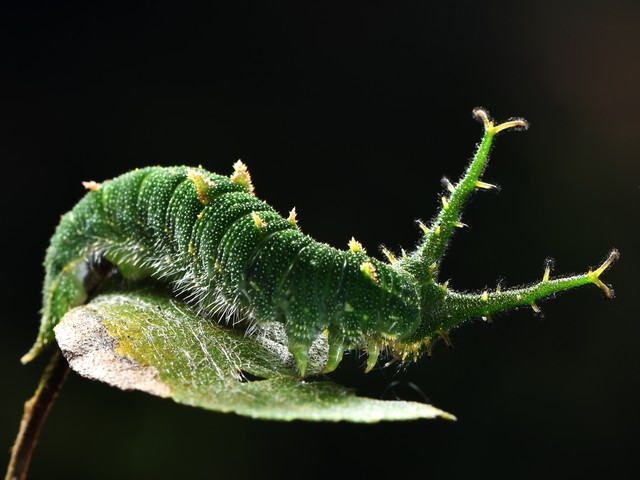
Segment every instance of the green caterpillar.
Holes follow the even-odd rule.
[[[72,210],[63,216],[47,250],[41,327],[34,347],[21,360],[28,362],[53,340],[53,328],[68,310],[85,302],[90,294],[115,268],[126,279],[150,278],[168,283],[176,294],[186,299],[204,314],[217,314],[228,320],[256,322],[278,321],[284,324],[290,350],[301,376],[305,375],[309,348],[320,335],[328,335],[329,352],[325,372],[334,371],[346,350],[364,349],[368,352],[367,372],[373,368],[383,350],[403,360],[415,360],[423,353],[431,353],[431,343],[439,337],[449,344],[448,330],[475,316],[490,320],[494,313],[526,304],[538,312],[537,301],[561,291],[587,284],[596,284],[611,298],[612,292],[599,277],[619,255],[615,249],[600,267],[583,274],[551,279],[548,265],[541,281],[526,287],[469,294],[454,291],[438,281],[439,263],[454,229],[463,226],[460,217],[464,202],[474,190],[495,188],[481,179],[494,136],[505,129],[528,127],[521,118],[495,125],[484,110],[476,109],[473,114],[484,122],[484,136],[468,169],[456,185],[446,181],[441,210],[428,227],[419,223],[424,235],[416,250],[397,259],[384,248],[388,263],[370,257],[354,238],[345,251],[315,241],[299,230],[294,209],[286,219],[254,195],[251,178],[245,165],[238,160],[230,177],[209,173],[201,168],[177,167],[152,167],[135,170],[103,183],[85,182],[89,192]]]

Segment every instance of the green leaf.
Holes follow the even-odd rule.
[[[56,339],[71,368],[83,376],[104,382],[125,390],[133,389],[172,399],[177,402],[221,412],[232,412],[260,419],[370,422],[442,417],[450,420],[456,417],[427,404],[401,401],[385,401],[357,396],[352,390],[331,381],[319,373],[326,361],[327,344],[324,340],[318,341],[311,350],[308,372],[316,375],[302,380],[296,375],[293,359],[286,347],[286,338],[281,324],[270,324],[249,334],[197,316],[188,306],[160,291],[147,288],[102,294],[87,305],[70,310],[55,328]]]

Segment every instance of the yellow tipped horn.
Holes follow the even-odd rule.
[[[613,294],[612,290],[598,278],[620,257],[619,250],[613,249],[610,253],[608,257],[595,271],[589,270],[588,274],[587,274],[592,283],[598,286],[605,294],[607,298],[612,298]]]

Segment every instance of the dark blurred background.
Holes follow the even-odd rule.
[[[498,317],[492,328],[475,321],[452,333],[453,350],[438,344],[433,356],[399,373],[389,370],[362,375],[362,360],[352,355],[335,375],[374,397],[426,400],[458,416],[458,422],[423,421],[369,425],[264,422],[185,407],[140,393],[123,392],[72,374],[46,424],[31,467],[31,479],[191,478],[298,477],[417,478],[566,478],[600,474],[619,479],[637,475],[640,325],[637,305],[640,118],[640,4],[636,1],[585,1],[527,2],[294,2],[288,6],[261,2],[199,7],[171,2],[131,3],[121,9],[112,4],[8,2],[2,5],[1,133],[3,234],[5,241],[0,362],[3,386],[0,398],[0,464],[4,469],[25,401],[34,391],[45,360],[21,367],[18,360],[34,340],[39,319],[42,258],[57,221],[83,194],[82,180],[100,181],[142,165],[198,164],[224,174],[239,157],[249,165],[259,195],[283,213],[296,206],[303,231],[326,243],[345,247],[352,234],[374,253],[382,243],[394,251],[413,248],[420,234],[415,219],[429,220],[439,206],[440,177],[458,178],[483,130],[471,117],[472,107],[485,106],[497,120],[520,115],[532,123],[529,132],[501,135],[485,179],[503,186],[499,195],[478,193],[463,215],[472,230],[457,233],[442,272],[456,289],[476,290],[539,280],[547,256],[556,259],[556,274],[582,271],[601,262],[612,247],[620,248],[622,258],[604,279],[615,286],[617,298],[609,303],[595,286],[543,303],[544,320],[527,309]]]

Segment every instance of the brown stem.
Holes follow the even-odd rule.
[[[57,348],[43,373],[36,391],[32,398],[25,402],[23,415],[17,437],[11,452],[11,457],[5,480],[25,480],[32,454],[41,429],[52,405],[66,378],[69,370],[68,364]]]

